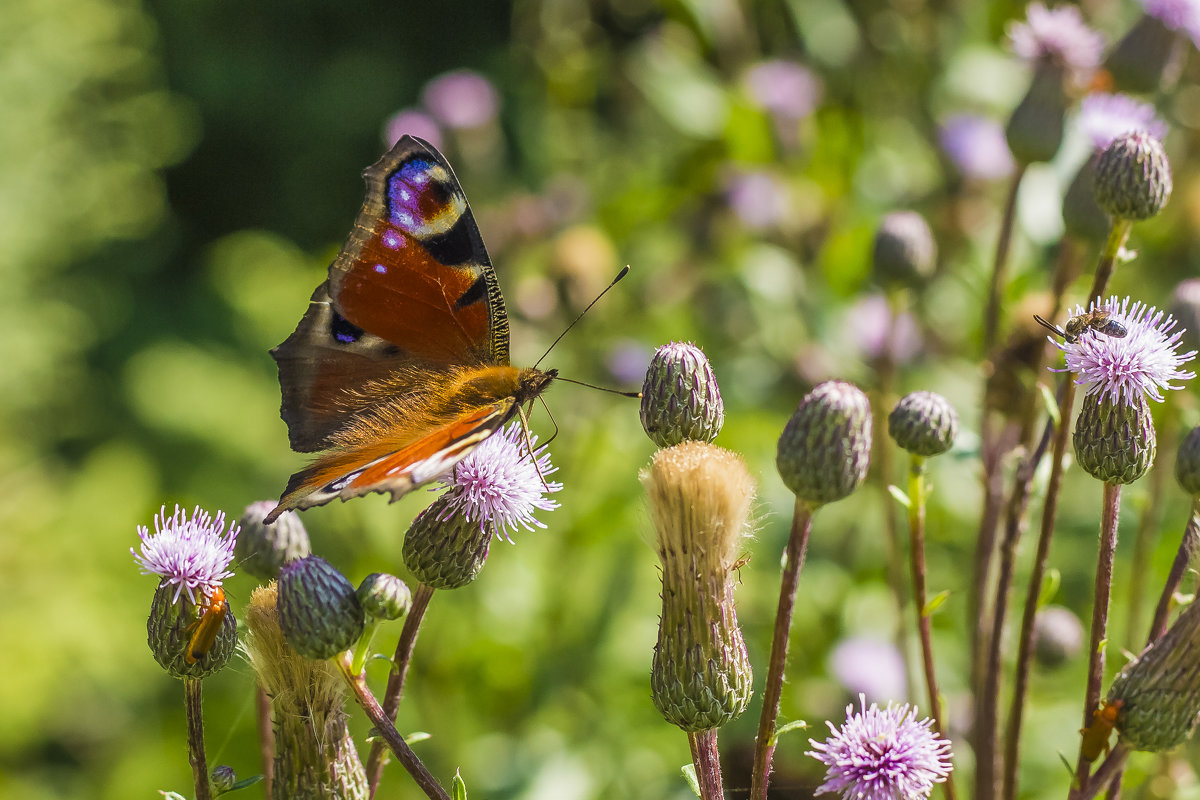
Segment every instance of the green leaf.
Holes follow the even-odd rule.
[[[1048,415],[1057,427],[1061,420],[1059,413],[1058,403],[1048,386],[1039,382],[1038,385],[1043,404]]]
[[[178,793],[171,791],[167,791],[159,790],[160,795],[161,795],[168,800],[189,800],[186,797]]]
[[[894,485],[890,485],[887,487],[890,494],[903,506],[907,509],[911,507],[911,502],[907,494],[898,487]]]
[[[226,793],[249,787],[262,781],[266,778],[261,774],[258,774],[235,782]]]
[[[701,792],[696,773],[694,764],[688,763],[681,768],[681,772],[688,785],[697,797],[701,797]]]
[[[922,617],[928,617],[942,605],[950,597],[950,590],[943,590],[933,597],[929,599],[922,611]]]
[[[779,738],[790,731],[798,729],[807,729],[807,722],[804,720],[794,720],[776,729],[775,733],[770,740],[770,745],[774,747]]]
[[[430,739],[432,736],[429,732],[417,731],[416,732],[412,732],[404,736],[404,741],[410,745]]]
[[[452,781],[452,800],[467,800],[467,791],[464,780],[462,778],[459,770],[457,770]]]
[[[1050,568],[1044,575],[1037,602],[1037,608],[1042,608],[1047,604],[1057,595],[1061,582],[1061,572],[1056,568]]]

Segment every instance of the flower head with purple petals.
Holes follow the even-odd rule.
[[[195,604],[197,592],[204,595],[234,573],[227,569],[233,558],[235,542],[240,529],[236,522],[226,531],[225,513],[219,511],[214,518],[197,506],[190,517],[176,504],[174,515],[168,518],[164,505],[154,519],[155,532],[151,534],[146,526],[137,526],[137,532],[142,542],[140,554],[135,548],[130,549],[143,574],[158,574],[165,583],[176,585],[174,601],[178,601],[180,594],[186,592],[191,602]]]
[[[1157,115],[1154,106],[1124,94],[1092,93],[1081,101],[1079,116],[1080,126],[1092,141],[1095,152],[1101,152],[1118,137],[1127,133],[1144,129],[1161,142],[1166,133],[1166,125]]]
[[[1013,52],[1030,62],[1051,61],[1061,65],[1070,72],[1078,83],[1084,83],[1100,63],[1104,46],[1104,38],[1084,23],[1078,7],[1069,5],[1048,9],[1041,2],[1033,2],[1027,8],[1027,17],[1025,23],[1014,23],[1009,26],[1008,32]]]
[[[1085,385],[1087,394],[1097,394],[1113,403],[1132,402],[1139,392],[1158,402],[1165,400],[1162,391],[1182,388],[1172,382],[1193,379],[1196,373],[1180,370],[1181,366],[1196,356],[1196,351],[1177,353],[1183,331],[1169,314],[1126,298],[1122,300],[1114,296],[1099,304],[1093,302],[1087,311],[1077,305],[1074,315],[1081,315],[1097,309],[1108,312],[1109,318],[1125,328],[1126,336],[1114,336],[1088,329],[1073,342],[1060,342],[1051,336],[1051,341],[1065,353],[1067,371],[1077,374],[1076,385]]]
[[[1003,126],[995,120],[974,114],[959,114],[950,117],[942,124],[939,138],[942,148],[948,157],[965,177],[982,180],[988,180],[1006,177],[1013,172],[1014,160],[1006,140]]]
[[[916,709],[907,704],[879,709],[875,703],[866,708],[864,695],[859,695],[861,712],[855,712],[852,705],[847,707],[847,721],[840,729],[827,722],[833,735],[825,742],[809,741],[814,750],[807,753],[827,766],[826,781],[817,789],[816,794],[839,792],[844,800],[921,800],[928,797],[934,785],[945,781],[951,771],[951,743],[932,730],[932,720],[928,718],[918,721]]]
[[[460,514],[469,521],[478,518],[481,529],[489,522],[494,523],[497,534],[512,542],[509,532],[521,527],[528,531],[547,526],[532,515],[535,510],[551,511],[560,505],[544,495],[562,490],[563,484],[556,482],[543,483],[543,477],[556,471],[545,448],[535,449],[536,466],[526,447],[525,437],[520,425],[514,423],[489,437],[456,465],[451,473],[440,480],[440,487],[448,489],[446,515]],[[530,434],[530,445],[536,445],[537,436]]]
[[[1159,20],[1169,29],[1182,32],[1189,36],[1197,47],[1200,47],[1200,0],[1141,0],[1146,14]]]
[[[468,70],[458,70],[443,74],[431,80],[424,89],[422,97],[424,106],[439,123],[452,129],[470,129],[480,127],[492,121],[498,114],[500,102],[499,95],[492,83],[481,74]]]
[[[801,64],[786,60],[770,60],[761,62],[750,68],[744,76],[743,83],[749,95],[758,106],[781,118],[799,120],[811,114],[821,97],[821,85],[813,73]]]

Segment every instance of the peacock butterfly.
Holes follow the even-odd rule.
[[[347,241],[330,266],[327,279],[315,291],[296,330],[271,352],[277,363],[282,396],[281,415],[288,428],[291,449],[301,453],[320,452],[314,461],[291,477],[276,507],[264,518],[269,524],[287,509],[304,509],[373,492],[390,492],[393,500],[446,472],[548,387],[558,373],[509,365],[509,326],[498,282],[465,195],[448,162],[430,143],[407,135],[364,173],[368,191]]]

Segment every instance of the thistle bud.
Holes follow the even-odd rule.
[[[899,446],[914,455],[925,457],[939,455],[952,447],[958,428],[958,417],[954,409],[944,397],[932,392],[923,391],[910,393],[899,401],[888,418],[889,434]]]
[[[1084,642],[1084,630],[1079,618],[1070,610],[1061,606],[1048,605],[1037,612],[1034,623],[1033,636],[1034,655],[1039,664],[1049,667],[1058,667],[1081,652]]]
[[[1122,742],[1135,750],[1158,752],[1169,750],[1181,743],[1190,735],[1200,714],[1200,671],[1196,668],[1200,660],[1200,604],[1192,603],[1178,618],[1162,637],[1148,647],[1116,677],[1107,696],[1108,704],[1122,703],[1116,726]]]
[[[662,611],[651,676],[652,699],[666,720],[686,731],[707,730],[725,725],[745,711],[751,695],[752,675],[748,654],[738,622],[733,599],[734,576],[755,486],[744,463],[736,454],[704,442],[687,442],[656,452],[650,466],[641,473],[657,535],[657,552],[662,565]]]
[[[1172,180],[1170,166],[1160,142],[1146,131],[1137,131],[1119,136],[1103,151],[1098,162],[1095,180],[1096,199],[1099,206],[1115,219],[1143,220],[1155,215],[1164,207],[1172,192]]]
[[[194,602],[185,592],[176,597],[177,587],[163,580],[156,589],[147,623],[148,644],[156,661],[173,677],[198,679],[213,674],[223,668],[231,658],[237,646],[237,624],[233,614],[225,608],[219,618],[211,618],[211,623],[217,626],[212,644],[203,656],[189,661],[190,646],[197,627],[204,621],[205,609],[203,602]]]
[[[1177,481],[1183,490],[1194,498],[1200,497],[1200,427],[1195,427],[1187,434],[1178,449],[1176,457],[1175,474]]]
[[[254,591],[246,611],[247,635],[246,639],[247,653],[263,689],[271,699],[271,720],[276,744],[274,764],[274,798],[339,800],[361,800],[369,796],[366,775],[349,731],[345,705],[344,682],[338,669],[330,661],[305,658],[290,646],[281,627],[277,586],[273,583]]]
[[[398,577],[384,573],[373,573],[365,578],[359,586],[356,593],[367,617],[372,619],[395,620],[407,614],[412,604],[412,594],[407,585]]]
[[[1105,63],[1105,68],[1112,76],[1114,84],[1123,91],[1138,94],[1158,92],[1169,63],[1179,50],[1179,37],[1160,20],[1149,14],[1144,14],[1137,24],[1117,43]]]
[[[295,511],[285,511],[271,525],[264,524],[263,519],[277,504],[273,501],[258,501],[247,506],[240,521],[242,531],[235,545],[235,557],[244,571],[264,581],[277,579],[284,564],[289,561],[307,556],[311,553],[310,541],[306,529]]]
[[[852,384],[839,381],[827,381],[817,386],[805,396],[788,422],[778,442],[776,464],[783,482],[799,499],[814,507],[841,499],[853,492],[864,480],[869,466],[872,437],[872,418],[869,400],[864,393]]]
[[[479,520],[473,521],[449,507],[447,496],[443,494],[415,518],[405,537],[402,553],[404,564],[417,580],[433,589],[454,589],[467,585],[475,579],[487,560],[495,526],[489,522],[481,526]]]
[[[364,613],[353,586],[336,568],[318,556],[310,556],[287,563],[280,574],[278,608],[281,627],[288,642],[299,654],[315,660],[329,659],[352,646],[362,634],[364,627]]]
[[[233,768],[227,765],[219,765],[211,770],[210,775],[210,784],[214,797],[228,792],[232,790],[236,782],[236,774]]]
[[[720,431],[724,421],[723,403],[715,376],[707,359],[701,350],[693,344],[675,342],[658,348],[647,371],[642,393],[640,414],[643,427],[650,439],[661,447],[668,447],[687,440],[712,441]]]
[[[1098,157],[1093,156],[1083,164],[1070,184],[1063,198],[1062,213],[1065,231],[1076,238],[1086,241],[1102,241],[1108,234],[1111,224],[1109,216],[1097,203],[1095,192],[1095,179]]]
[[[923,217],[913,211],[900,211],[887,214],[881,222],[874,239],[873,258],[874,275],[880,285],[890,288],[918,285],[931,277],[936,266],[937,248],[931,230]]]
[[[1115,403],[1096,394],[1085,395],[1075,427],[1073,441],[1077,460],[1081,467],[1098,480],[1115,484],[1129,484],[1141,478],[1153,463],[1156,452],[1156,435],[1149,407],[1144,397],[1139,392]]]
[[[1051,61],[1042,61],[1037,68],[1029,89],[1014,111],[1006,127],[1006,138],[1010,149],[1017,160],[1025,164],[1050,161],[1054,158],[1062,142],[1065,125],[1065,116],[1069,103],[1064,87],[1066,76],[1064,66]]]

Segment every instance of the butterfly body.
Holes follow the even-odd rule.
[[[288,508],[302,509],[371,492],[388,492],[395,498],[444,473],[549,386],[557,372],[509,365],[509,327],[498,282],[467,201],[448,163],[429,143],[406,136],[365,173],[368,193],[346,244],[330,266],[328,279],[317,288],[296,331],[271,353],[278,363],[283,401],[281,410],[294,451],[322,453],[306,468],[293,475],[268,523]]]

